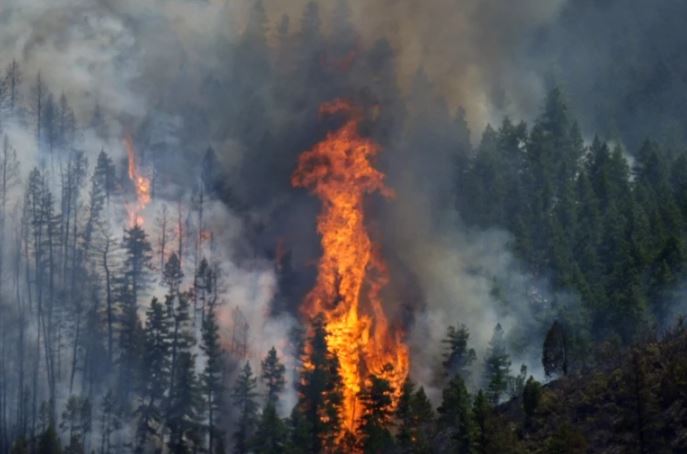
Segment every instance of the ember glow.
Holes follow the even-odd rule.
[[[310,319],[322,314],[326,324],[328,348],[338,358],[344,386],[344,399],[341,419],[345,429],[354,432],[362,413],[358,395],[362,387],[372,374],[388,379],[395,391],[395,404],[408,371],[409,363],[408,347],[403,342],[403,332],[391,326],[383,309],[380,292],[388,281],[388,273],[377,246],[373,243],[366,229],[363,203],[365,195],[378,192],[388,198],[394,194],[384,183],[384,175],[372,166],[371,160],[381,150],[377,144],[359,134],[360,113],[348,101],[336,100],[321,106],[321,115],[344,114],[349,117],[341,128],[328,134],[324,140],[300,156],[297,169],[292,177],[292,186],[310,189],[322,202],[323,206],[317,222],[323,253],[319,261],[316,285],[307,296],[302,309],[303,316]]]
[[[136,152],[131,138],[128,134],[124,139],[124,145],[126,149],[128,158],[128,175],[134,186],[137,199],[135,203],[127,206],[129,222],[130,226],[138,225],[140,226],[144,224],[144,219],[141,213],[151,201],[151,184],[150,179],[142,175],[136,161]]]

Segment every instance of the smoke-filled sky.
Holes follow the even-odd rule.
[[[358,94],[398,85],[398,102],[381,103],[390,124],[381,136],[386,148],[380,161],[397,195],[391,202],[371,202],[371,229],[385,249],[393,272],[405,285],[391,284],[390,294],[412,308],[409,337],[413,353],[413,374],[430,383],[430,364],[436,363],[447,323],[469,325],[477,347],[483,350],[499,320],[515,336],[539,336],[524,323],[540,312],[533,301],[554,297],[543,278],[527,276],[511,254],[507,231],[467,231],[461,227],[447,194],[452,192],[456,154],[476,143],[487,123],[499,123],[505,114],[530,121],[537,114],[548,86],[561,82],[591,135],[595,130],[635,144],[638,113],[621,111],[628,101],[612,91],[603,101],[595,79],[610,87],[614,82],[600,62],[629,51],[615,45],[627,36],[604,35],[604,19],[653,24],[668,14],[679,18],[680,2],[658,2],[666,6],[645,19],[622,10],[623,1],[595,2],[588,0],[353,0],[347,3],[334,0],[315,3],[329,47],[338,45],[344,36],[353,36],[353,61],[363,69],[351,70],[351,84],[338,82],[318,89],[334,96],[348,96],[345,87]],[[5,67],[15,58],[30,85],[39,73],[54,93],[67,95],[81,124],[80,145],[92,157],[102,148],[122,158],[121,136],[132,133],[141,153],[159,157],[153,162],[169,186],[158,189],[161,198],[191,190],[197,177],[187,175],[208,147],[216,149],[223,206],[212,216],[227,254],[225,270],[231,274],[227,297],[244,308],[252,325],[272,336],[258,347],[259,351],[284,339],[293,323],[291,318],[269,319],[270,305],[281,291],[272,267],[270,247],[282,240],[291,252],[296,273],[303,272],[289,297],[301,297],[311,281],[318,250],[314,224],[318,201],[288,186],[297,154],[318,140],[324,126],[309,109],[288,109],[278,102],[278,90],[309,92],[312,83],[296,76],[279,81],[260,64],[244,57],[264,43],[251,27],[258,2],[249,0],[4,0],[0,5],[0,66]],[[307,0],[264,0],[266,45],[275,49],[286,36],[297,40],[302,31]],[[432,122],[447,112],[457,120],[449,127],[463,127],[463,150],[446,149],[447,137],[432,136],[428,146],[404,141],[410,129],[428,126],[438,131],[447,125]],[[26,173],[33,164],[30,124],[9,127]],[[104,111],[109,124],[107,137],[97,136],[87,126],[97,103]],[[660,47],[661,37],[653,36],[646,48],[637,42],[632,55],[647,55],[657,46],[669,57],[671,48]],[[411,95],[424,82],[430,102],[416,103]],[[514,353],[516,360],[537,363],[529,348]],[[665,98],[682,85],[675,83],[666,88],[655,88],[656,97]],[[591,22],[597,41],[584,36],[580,23]],[[393,71],[374,70],[376,63],[393,59]],[[599,50],[587,57],[576,37]],[[360,63],[356,57],[369,49],[383,49]],[[613,71],[630,89],[639,82]],[[607,122],[596,121],[598,110],[613,113]],[[509,295],[507,303],[494,292],[495,283]],[[574,69],[578,81],[570,85],[566,74]],[[354,35],[342,31],[343,24],[352,24]],[[634,61],[635,68],[651,74],[649,69]],[[464,108],[467,124],[461,123],[460,108]]]
[[[243,32],[254,0],[95,1],[81,0],[7,0],[1,8],[0,60],[5,64],[14,57],[24,62],[26,74],[33,74],[42,68],[46,79],[69,94],[78,94],[74,102],[86,113],[96,100],[120,116],[128,115],[138,118],[166,101],[157,97],[164,97],[179,83],[191,90],[205,73],[227,63],[219,60],[217,49]],[[418,69],[423,68],[452,109],[463,105],[472,125],[478,129],[502,112],[519,113],[535,110],[542,92],[542,82],[536,74],[515,69],[534,31],[554,20],[563,1],[526,0],[515,5],[505,0],[478,1],[474,0],[395,1],[351,1],[348,11],[335,1],[319,2],[325,31],[335,27],[342,13],[350,16],[365,46],[380,38],[388,39],[397,57],[399,82],[406,90]],[[276,28],[285,13],[295,28],[307,0],[264,0],[263,4],[271,24]]]

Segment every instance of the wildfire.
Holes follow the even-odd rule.
[[[140,214],[151,201],[151,184],[150,179],[141,174],[137,165],[136,158],[136,154],[132,139],[128,134],[124,139],[124,145],[126,149],[128,157],[128,172],[129,178],[134,185],[136,191],[137,199],[135,204],[127,206],[130,226],[139,225],[143,225],[144,221],[143,216]]]
[[[354,433],[361,411],[358,394],[371,373],[387,379],[395,389],[395,405],[409,368],[409,355],[401,331],[392,329],[385,314],[380,297],[380,291],[388,281],[387,270],[376,246],[366,231],[363,204],[365,194],[378,192],[389,198],[394,194],[384,183],[384,175],[373,167],[370,161],[379,151],[379,146],[372,140],[359,136],[360,113],[348,101],[336,100],[322,105],[320,113],[324,115],[341,113],[348,114],[348,119],[340,129],[329,133],[324,140],[300,156],[297,169],[292,177],[292,185],[309,189],[322,200],[323,207],[317,222],[323,253],[319,261],[316,285],[307,296],[301,312],[310,319],[322,313],[326,324],[328,348],[338,358],[344,386],[344,396],[342,421],[345,428]]]

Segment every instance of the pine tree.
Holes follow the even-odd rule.
[[[307,340],[305,366],[302,370],[298,386],[299,398],[297,406],[298,410],[306,421],[303,427],[308,427],[311,437],[308,447],[309,452],[319,452],[334,449],[338,437],[341,431],[340,411],[343,399],[342,384],[337,358],[329,352],[326,340],[326,331],[322,317],[316,317],[312,323],[312,333]]]
[[[525,425],[528,425],[535,413],[539,405],[541,397],[541,384],[535,380],[531,375],[525,385],[523,392],[523,408],[525,415]]]
[[[398,431],[396,437],[397,442],[396,445],[398,451],[402,453],[414,453],[421,454],[430,452],[430,448],[434,429],[434,413],[431,404],[422,387],[416,390],[414,385],[409,379],[404,384],[402,392],[395,414],[398,426]]]
[[[13,59],[11,63],[8,66],[6,71],[4,80],[7,93],[7,105],[10,116],[15,115],[20,100],[19,95],[20,87],[22,83],[23,75],[17,62]]]
[[[471,410],[471,400],[463,379],[459,376],[454,376],[442,392],[442,403],[438,410],[439,415],[438,424],[441,429],[447,431],[451,439],[451,444],[453,452],[462,453],[470,453],[472,444],[473,430],[473,422]]]
[[[194,370],[195,366],[195,358],[189,351],[181,351],[178,358],[178,365],[170,393],[166,422],[169,432],[168,447],[173,454],[180,454],[194,452],[202,448],[201,414],[203,405],[197,378]]]
[[[219,423],[222,407],[224,390],[223,379],[223,362],[222,357],[223,351],[220,343],[219,328],[216,318],[215,307],[211,306],[203,323],[202,330],[202,340],[201,349],[205,356],[206,362],[202,377],[202,387],[208,420],[208,452],[215,454],[222,443],[223,434]]]
[[[61,454],[62,450],[60,440],[53,426],[51,424],[40,436],[38,441],[37,454]]]
[[[403,453],[412,453],[415,446],[414,442],[417,430],[413,411],[413,400],[416,386],[408,377],[402,387],[400,396],[396,410],[395,415],[398,428],[398,432],[396,436],[399,450]]]
[[[119,375],[118,379],[119,387],[117,395],[121,400],[120,405],[124,406],[128,405],[128,401],[130,394],[133,390],[133,385],[139,381],[138,374],[141,369],[143,338],[143,330],[138,315],[136,306],[130,302],[123,305],[120,323],[119,343],[120,355],[117,363]],[[124,296],[124,299],[131,301],[130,297]]]
[[[258,405],[256,401],[257,397],[257,379],[253,373],[249,362],[246,362],[239,375],[235,383],[232,393],[232,398],[236,414],[236,428],[233,435],[234,445],[234,452],[238,454],[244,454],[250,452],[251,448],[250,443],[256,428],[257,419]]]
[[[110,390],[102,397],[101,408],[101,413],[100,430],[101,436],[99,453],[110,453],[112,450],[112,434],[119,429],[122,425],[117,407],[117,400],[112,390]]]
[[[128,297],[128,303],[136,306],[140,295],[146,289],[149,282],[149,272],[152,261],[151,253],[152,249],[145,232],[138,224],[124,231],[125,233],[122,245],[125,251],[125,257],[123,283],[126,291],[125,295]]]
[[[510,368],[511,362],[507,353],[503,330],[500,324],[497,324],[495,328],[494,333],[489,345],[489,351],[486,357],[485,364],[485,373],[484,377],[487,388],[487,396],[492,404],[497,404],[507,389],[510,375]]]
[[[508,390],[509,394],[511,398],[517,398],[521,396],[523,392],[526,383],[528,370],[526,365],[522,364],[520,369],[520,373],[516,376],[509,377]]]
[[[176,253],[172,253],[165,265],[163,273],[163,281],[168,289],[168,295],[173,296],[178,295],[180,286],[183,279],[183,274],[180,261]]]
[[[453,326],[448,326],[446,338],[442,341],[447,345],[442,365],[446,374],[449,379],[456,375],[460,376],[463,380],[468,380],[469,376],[469,369],[476,358],[476,354],[473,348],[468,348],[469,330],[463,325],[457,329]]]
[[[139,419],[136,438],[137,451],[145,452],[149,439],[161,441],[161,429],[164,422],[163,407],[170,378],[170,325],[169,320],[166,316],[164,306],[154,297],[146,314],[147,319],[144,334],[144,343],[140,390],[140,400],[136,412]]]
[[[280,454],[284,452],[286,448],[287,438],[287,430],[285,425],[278,415],[273,401],[268,400],[260,418],[258,425],[251,444],[252,448],[256,454]]]
[[[48,152],[52,155],[57,146],[58,137],[57,116],[57,107],[53,95],[49,92],[47,92],[43,105],[42,120],[42,135],[40,138],[46,146]]]
[[[205,318],[207,312],[216,305],[218,297],[217,292],[217,273],[204,257],[199,264],[193,283],[193,294],[195,304],[200,306],[201,320]]]
[[[285,367],[279,360],[275,347],[272,347],[265,358],[262,362],[262,379],[267,388],[267,400],[276,406],[280,394],[283,390],[285,386]]]
[[[142,358],[143,330],[138,315],[138,298],[147,287],[148,283],[148,271],[151,259],[150,254],[151,248],[146,235],[142,228],[137,225],[125,231],[122,245],[125,253],[123,273],[119,281],[119,297],[121,306],[119,375],[119,397],[126,402],[132,389],[132,383],[138,383],[136,376],[140,369],[140,362]]]
[[[76,396],[71,396],[68,401],[62,414],[62,422],[60,425],[61,434],[68,435],[69,445],[65,448],[65,452],[72,453],[82,453],[86,434],[91,430],[91,408],[90,401]]]
[[[297,405],[292,411],[291,415],[287,422],[288,436],[285,448],[285,452],[289,454],[308,454],[313,452],[310,447],[312,443],[312,428],[309,421],[300,408]]]
[[[643,354],[637,350],[633,350],[625,375],[625,383],[621,390],[621,398],[626,398],[627,405],[622,412],[622,422],[627,425],[636,438],[634,445],[640,454],[658,453],[667,451],[662,435],[663,418],[658,406],[657,395],[658,384],[656,379],[651,377],[648,362],[650,358],[650,353]]]
[[[485,454],[489,453],[490,432],[491,428],[489,422],[490,421],[492,409],[486,396],[481,389],[475,397],[472,409],[472,414],[475,422],[474,431],[474,451],[479,454]]]
[[[182,273],[181,272],[181,264],[176,254],[172,254],[165,267],[165,280],[168,285],[168,292],[165,298],[166,315],[170,320],[170,384],[169,395],[171,396],[173,392],[173,387],[178,378],[177,375],[180,369],[180,359],[183,354],[191,354],[191,349],[195,343],[190,313],[189,295],[184,292],[180,292],[179,289]]]
[[[358,396],[363,407],[359,428],[360,449],[367,454],[373,454],[390,452],[393,446],[393,439],[389,429],[392,419],[392,397],[394,391],[389,382],[383,378],[372,375]]]
[[[559,373],[567,376],[568,370],[568,344],[565,329],[561,323],[555,321],[547,333],[544,343],[542,357],[542,362],[544,369],[546,375],[550,377],[554,374]]]
[[[91,186],[89,195],[88,216],[84,230],[82,234],[83,238],[83,249],[88,256],[94,235],[97,231],[102,220],[102,213],[106,203],[109,199],[110,194],[112,189],[114,168],[111,160],[105,152],[101,151],[98,156],[97,162],[91,180]]]

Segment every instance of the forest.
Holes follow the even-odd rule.
[[[454,76],[461,89],[449,91],[430,60],[407,71],[406,36],[372,36],[361,18],[359,1],[291,2],[283,16],[269,0],[245,1],[242,16],[226,2],[151,1],[150,10],[125,2],[110,9],[73,0],[55,8],[37,0],[30,10],[11,0],[0,15],[0,167],[0,454],[219,453],[488,453],[687,452],[687,303],[687,135],[678,105],[685,73],[674,52],[687,35],[669,18],[687,10],[676,2],[661,0],[651,17],[644,2],[631,14],[615,1],[566,0],[544,24],[523,21],[515,34],[531,37],[527,51],[489,42],[492,52],[522,58],[508,69],[514,79],[555,59],[529,97],[535,109],[513,107],[525,94],[489,93],[489,113],[471,111],[483,101],[468,94],[477,82],[461,73]],[[629,21],[653,33],[665,19],[665,30],[643,43],[615,35]],[[504,17],[481,11],[461,18],[497,27]],[[502,68],[483,56],[471,63],[485,66],[486,89]],[[616,57],[618,68],[591,74],[598,62]],[[592,30],[572,48],[566,46],[584,24]],[[219,25],[241,23],[229,33],[216,31],[211,16]],[[535,18],[544,8],[534,0],[526,12]],[[30,23],[29,39],[14,30]],[[618,85],[607,78],[626,73]]]

